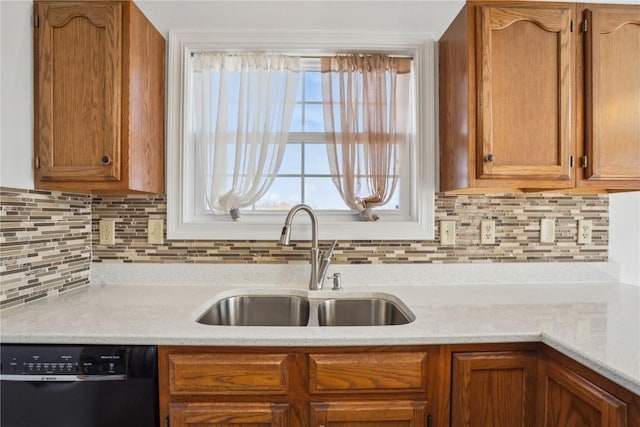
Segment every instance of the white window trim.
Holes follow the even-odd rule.
[[[264,50],[304,55],[325,55],[340,52],[379,52],[413,57],[415,93],[419,95],[415,104],[415,157],[409,159],[411,171],[415,176],[414,201],[409,218],[390,218],[386,216],[376,222],[336,221],[334,215],[318,213],[318,234],[320,239],[359,240],[430,240],[434,238],[436,156],[435,43],[427,34],[388,32],[263,31],[196,31],[171,30],[169,36],[167,99],[167,148],[166,169],[167,185],[167,239],[230,240],[278,240],[286,212],[242,219],[236,224],[226,216],[187,216],[190,201],[186,189],[185,151],[182,143],[185,130],[183,115],[186,107],[183,86],[190,52],[201,50]],[[308,239],[310,235],[308,219],[295,218],[292,239]]]

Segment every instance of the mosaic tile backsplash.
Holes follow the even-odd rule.
[[[438,226],[434,241],[340,241],[334,253],[334,264],[404,263],[532,262],[569,261],[606,261],[608,248],[608,195],[517,194],[472,195],[436,194],[436,224],[443,219],[456,220],[456,246],[441,246]],[[94,196],[92,200],[93,262],[229,263],[309,263],[309,242],[282,247],[275,241],[200,241],[191,240],[167,241],[165,236],[163,245],[148,245],[147,240],[147,222],[148,218],[166,220],[166,200],[163,195],[141,196],[137,195],[120,197]],[[100,219],[114,219],[116,228],[116,244],[112,246],[99,245],[98,226]],[[540,221],[543,217],[555,219],[556,240],[554,244],[540,244]],[[496,228],[495,245],[480,245],[480,221],[484,219],[494,219]],[[592,244],[577,244],[577,222],[580,218],[591,220],[593,224]]]
[[[90,196],[42,191],[28,191],[5,188],[0,188],[0,308],[5,308],[44,297],[51,294],[83,286],[88,285],[91,259],[91,200]]]
[[[0,305],[2,309],[89,284],[90,261],[106,263],[214,263],[259,264],[308,263],[308,242],[286,247],[279,246],[276,241],[167,241],[162,245],[147,244],[147,222],[149,218],[166,220],[166,199],[164,195],[90,196],[55,192],[20,190],[0,187]],[[465,195],[436,194],[436,221],[447,219],[456,220],[456,246],[440,246],[438,226],[434,241],[340,241],[335,251],[334,264],[515,262],[606,262],[608,255],[608,195],[519,194]],[[101,219],[115,219],[116,245],[99,245],[98,224]],[[556,240],[554,244],[539,244],[540,222],[542,218],[555,218]],[[496,242],[491,245],[480,245],[480,222],[484,219],[494,219],[496,228]],[[592,244],[581,245],[577,243],[577,222],[580,218],[593,221]]]

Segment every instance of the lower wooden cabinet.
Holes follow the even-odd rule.
[[[488,426],[508,426],[535,427],[536,366],[537,356],[536,351],[497,351],[495,352],[478,352],[456,353],[452,354],[452,382],[451,427]]]
[[[160,418],[171,427],[513,427],[640,427],[640,396],[625,389],[545,345],[534,343],[369,347],[305,347],[293,348],[160,346],[159,352]]]
[[[441,356],[439,346],[357,347],[323,348],[244,348],[187,347],[174,346],[159,348],[160,417],[172,427],[321,427],[430,427],[429,420],[434,418],[432,401],[437,380],[435,376]]]
[[[539,387],[538,412],[542,419],[542,424],[546,427],[614,427],[639,426],[640,419],[630,425],[627,421],[627,404],[584,378],[552,360],[541,358],[539,365]]]

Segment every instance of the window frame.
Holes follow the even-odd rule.
[[[184,117],[188,104],[184,91],[189,73],[189,58],[192,51],[207,50],[230,51],[255,50],[319,56],[347,52],[374,52],[413,57],[415,109],[414,115],[413,154],[406,159],[411,170],[411,186],[402,185],[404,191],[411,192],[409,214],[397,217],[384,215],[378,222],[360,222],[354,213],[317,212],[319,224],[318,234],[320,239],[359,240],[430,240],[434,238],[435,192],[437,165],[436,137],[435,42],[425,34],[376,32],[272,31],[216,31],[170,30],[169,37],[167,92],[167,145],[166,149],[167,205],[167,239],[173,240],[277,240],[287,211],[265,213],[243,217],[236,224],[226,215],[198,215],[189,187],[193,185],[194,170],[187,170],[185,165],[189,155]],[[309,238],[310,223],[306,219],[293,222],[292,239],[300,240]]]

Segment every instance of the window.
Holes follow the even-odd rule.
[[[297,203],[307,203],[315,209],[319,218],[320,239],[433,239],[434,183],[435,174],[434,113],[434,63],[433,42],[413,35],[357,34],[316,34],[307,37],[285,32],[263,34],[218,32],[196,33],[171,31],[170,36],[169,67],[167,189],[168,239],[276,240],[288,208]],[[192,52],[207,50],[225,50],[272,51],[304,56],[296,105],[283,162],[270,190],[254,205],[243,209],[241,221],[233,222],[228,215],[213,215],[203,197],[198,197],[195,162],[197,157],[189,136],[190,90],[193,84],[188,62]],[[348,51],[376,52],[413,57],[415,110],[412,149],[406,152],[399,187],[390,203],[375,210],[382,214],[378,222],[359,222],[355,213],[346,207],[331,179],[325,148],[319,65],[319,57]],[[308,238],[307,226],[300,220],[292,238]]]

